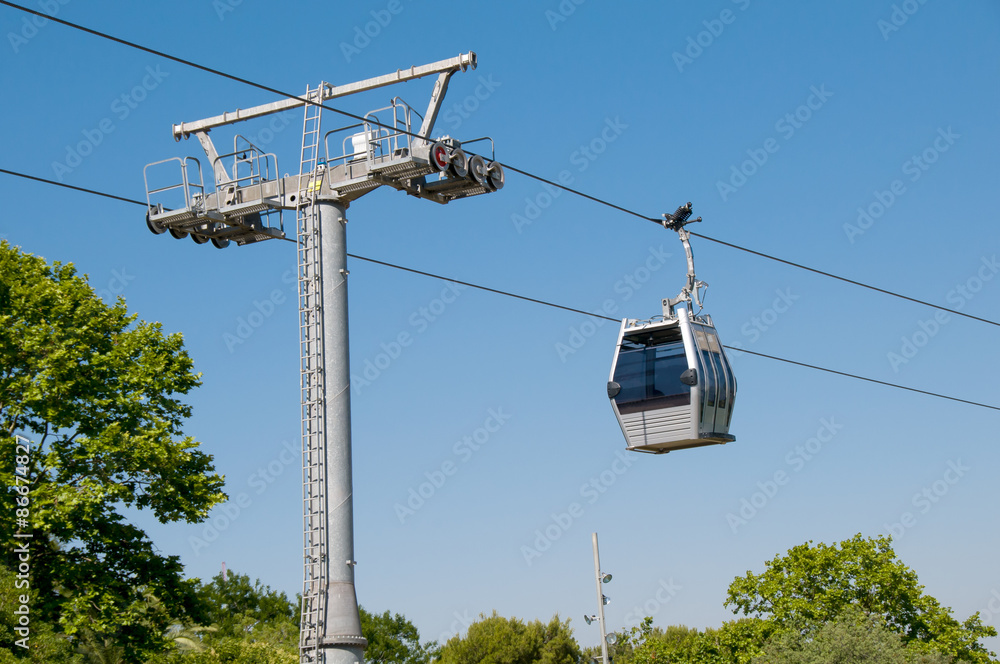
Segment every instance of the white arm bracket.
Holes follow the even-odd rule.
[[[208,130],[193,132],[198,139],[208,158],[211,165],[212,165],[215,179],[217,185],[231,181],[231,178],[225,168],[220,159],[216,149],[211,139],[208,135]]]
[[[420,138],[414,138],[412,142],[413,148],[417,148],[420,145],[429,145],[430,141],[430,136],[447,90],[450,79],[455,70],[440,73],[434,87],[428,107],[421,126],[417,133]]]
[[[173,134],[175,139],[187,138],[191,135],[218,127],[292,109],[301,107],[308,103],[322,103],[327,100],[444,72],[464,71],[468,68],[476,69],[477,63],[477,55],[471,51],[456,57],[417,67],[412,67],[407,70],[398,70],[394,73],[340,86],[327,85],[323,87],[322,94],[317,98],[294,97],[246,109],[242,109],[198,121],[173,125]]]

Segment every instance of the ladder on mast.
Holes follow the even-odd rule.
[[[321,241],[318,210],[314,199],[323,175],[318,168],[318,157],[322,108],[316,104],[321,103],[325,82],[313,91],[307,88],[306,99],[318,102],[305,104],[296,211],[298,248],[298,267],[303,468],[304,572],[301,611],[300,640],[300,663],[305,664],[320,664],[320,636],[324,633],[322,622],[325,616],[326,584],[325,572],[326,542],[325,432],[322,304],[321,277]]]

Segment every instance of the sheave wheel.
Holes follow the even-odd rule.
[[[149,211],[147,211],[146,216],[146,222],[147,226],[151,232],[158,235],[164,233],[167,229],[161,225],[151,220]]]

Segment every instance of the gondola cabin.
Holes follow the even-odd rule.
[[[735,437],[728,433],[736,390],[736,381],[710,316],[692,316],[686,308],[678,307],[675,316],[653,321],[623,320],[608,385],[608,396],[626,439],[628,450],[656,453],[735,441]]]

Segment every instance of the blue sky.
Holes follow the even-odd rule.
[[[611,628],[626,628],[650,613],[658,625],[716,626],[732,615],[722,606],[730,580],[797,544],[896,531],[896,552],[961,620],[978,609],[991,624],[1000,624],[1000,535],[996,526],[997,412],[746,356],[732,359],[740,382],[730,444],[654,457],[627,453],[605,393],[617,325],[494,295],[354,260],[350,262],[351,355],[354,374],[381,365],[353,390],[357,595],[368,609],[403,612],[428,639],[448,638],[483,611],[531,618],[571,617],[581,644],[597,644],[597,630],[580,619],[595,608],[590,533],[599,532]],[[993,320],[1000,319],[996,224],[1000,7],[987,1],[798,3],[749,0],[691,3],[515,2],[479,4],[393,2],[268,4],[252,0],[95,4],[52,0],[57,16],[297,94],[323,80],[341,84],[476,50],[480,67],[453,77],[436,133],[467,140],[489,134],[502,161],[572,186],[653,217],[691,200],[707,235]],[[301,579],[297,312],[289,273],[296,263],[292,244],[273,242],[222,251],[148,233],[139,207],[2,175],[0,236],[48,260],[73,261],[104,297],[124,296],[131,310],[183,336],[203,376],[188,429],[213,456],[233,500],[206,524],[163,526],[139,516],[163,553],[181,555],[191,576],[210,577],[222,564],[294,594]],[[349,247],[353,253],[613,316],[649,317],[684,284],[683,253],[674,233],[509,172],[502,192],[441,206],[381,189],[350,206]],[[170,125],[273,100],[273,95],[50,23],[33,29],[15,9],[0,8],[4,127],[0,167],[141,199],[145,163],[201,152],[196,142],[173,142]],[[726,344],[991,404],[1000,404],[994,378],[996,327],[873,293],[695,238],[697,274],[711,285],[706,303]],[[281,172],[296,171],[302,115],[238,127],[276,152]],[[338,101],[336,107],[362,114],[399,95],[422,112],[433,82],[428,79]],[[257,324],[240,345],[226,342],[250,318]],[[425,484],[426,499],[409,514],[399,510]],[[233,133],[218,129],[215,143],[227,146]],[[327,114],[325,127],[347,123]]]

